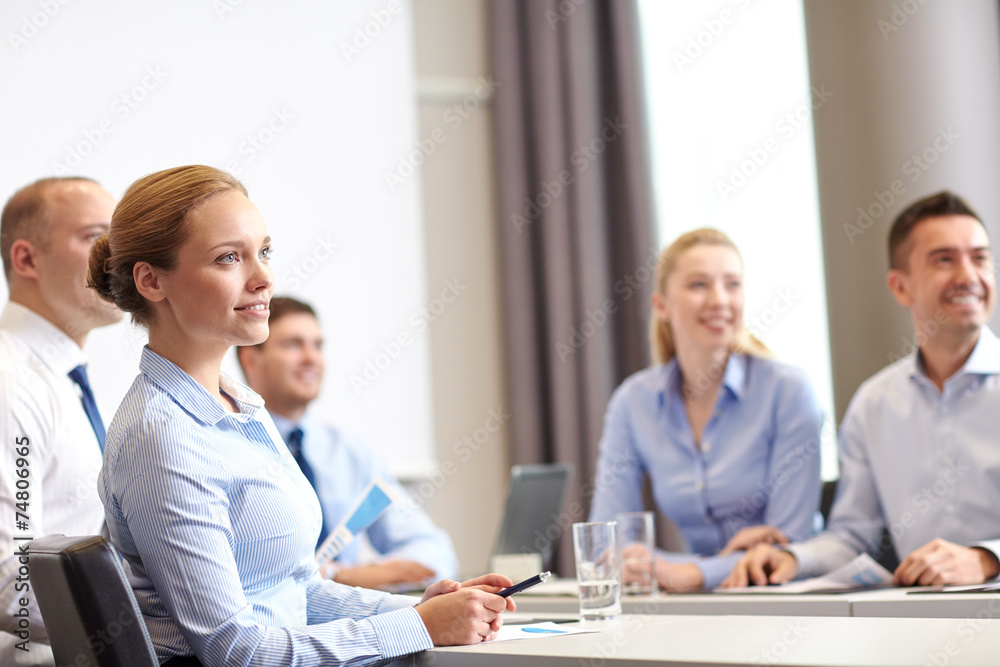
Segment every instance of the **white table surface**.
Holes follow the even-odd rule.
[[[622,596],[623,613],[652,615],[665,614],[708,615],[735,614],[741,615],[836,616],[851,616],[851,599],[848,594],[822,595],[768,595],[711,593],[699,594],[671,594],[661,593],[655,596]],[[567,596],[539,596],[526,594],[515,596],[519,611],[530,612],[579,613],[578,598]]]
[[[757,615],[862,617],[937,618],[1000,618],[1000,590],[987,593],[909,593],[913,588],[890,588],[876,590],[834,594],[814,594],[792,595],[739,593],[672,594],[660,593],[655,596],[623,596],[623,612],[627,614],[661,615],[668,614],[697,615]],[[520,611],[530,613],[578,614],[578,599],[570,596],[546,596],[523,594],[515,598]]]
[[[857,617],[955,618],[1000,618],[1000,590],[986,593],[908,593],[917,589],[887,589],[851,594],[851,615]],[[996,663],[1000,666],[1000,655]]]
[[[949,667],[995,667],[1000,664],[1000,620],[741,616],[654,616],[626,615],[617,620],[591,623],[585,627],[600,627],[599,633],[561,636],[435,649],[396,661],[392,665],[420,667],[521,667],[540,665],[558,667],[630,667],[649,664],[679,666],[717,666],[770,664],[806,667],[945,665]]]

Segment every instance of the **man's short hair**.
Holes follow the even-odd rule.
[[[9,282],[13,269],[10,253],[13,243],[20,239],[25,239],[44,250],[48,247],[51,222],[47,198],[48,191],[56,184],[74,181],[86,181],[100,185],[94,179],[78,176],[43,178],[20,189],[8,200],[0,216],[0,247],[5,275]]]
[[[953,215],[965,215],[975,219],[985,228],[981,219],[962,198],[952,192],[945,190],[916,201],[901,212],[896,218],[891,228],[889,238],[889,257],[890,269],[904,271],[908,270],[908,259],[912,248],[908,241],[914,228],[922,221],[932,218]]]
[[[317,315],[312,306],[304,302],[291,297],[273,297],[269,303],[269,325],[277,321],[286,315],[293,314],[308,314],[318,319]]]

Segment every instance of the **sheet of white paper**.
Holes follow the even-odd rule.
[[[380,478],[376,476],[366,488],[357,502],[352,509],[330,534],[316,552],[316,558],[321,566],[331,562],[356,536],[370,525],[397,500],[395,490]]]
[[[525,639],[594,632],[598,631],[595,629],[586,629],[578,627],[570,627],[564,624],[557,624],[550,621],[525,625],[502,626],[496,638],[492,642],[504,641],[516,639]]]
[[[714,589],[718,593],[788,594],[793,593],[805,593],[828,590],[847,590],[870,587],[892,582],[892,574],[864,552],[850,562],[828,574],[819,577],[797,581],[775,586],[755,586],[740,588]]]

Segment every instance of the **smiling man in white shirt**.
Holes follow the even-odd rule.
[[[99,533],[105,514],[95,486],[100,467],[104,428],[89,386],[82,348],[91,329],[120,321],[123,313],[101,300],[85,285],[90,246],[96,237],[107,232],[115,202],[112,196],[92,180],[81,178],[48,178],[22,188],[8,200],[0,219],[0,247],[10,298],[0,317],[0,430],[3,434],[0,478],[0,665],[53,664],[47,636],[34,596],[22,572],[18,554],[29,538],[58,533],[79,535]]]
[[[811,539],[781,549],[762,544],[745,554],[723,586],[786,582],[796,576],[816,576],[841,566],[862,551],[878,551],[878,537],[887,527],[902,561],[893,575],[896,585],[974,584],[995,578],[1000,572],[1000,441],[1000,341],[986,325],[995,306],[994,266],[987,231],[979,218],[961,199],[949,192],[942,192],[912,204],[897,217],[890,233],[888,286],[895,299],[910,311],[918,350],[869,378],[856,392],[842,422],[839,437],[841,477],[827,530]]]
[[[323,510],[323,526],[319,542],[345,518],[370,481],[377,477],[389,484],[402,499],[408,497],[407,492],[392,475],[385,461],[359,438],[349,432],[314,419],[307,414],[308,405],[318,397],[324,374],[323,335],[318,318],[310,305],[289,297],[275,297],[270,300],[269,337],[263,344],[238,347],[238,359],[249,386],[261,396],[280,434],[316,491]],[[357,539],[347,545],[337,557],[335,572],[332,568],[325,573],[339,583],[370,588],[379,588],[414,585],[421,581],[457,576],[458,562],[451,541],[446,532],[436,526],[423,510],[394,505],[361,533],[374,553],[366,557]]]

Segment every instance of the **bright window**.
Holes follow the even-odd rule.
[[[783,360],[807,371],[828,417],[821,454],[824,480],[837,477],[829,345],[811,114],[820,113],[831,92],[815,81],[810,87],[801,1],[796,0],[701,2],[639,0],[652,149],[653,174],[661,245],[667,244],[683,232],[702,226],[718,227],[732,237],[744,257],[747,302],[745,308],[745,323]]]

